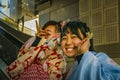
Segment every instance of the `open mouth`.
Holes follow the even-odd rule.
[[[67,52],[71,52],[75,50],[76,50],[77,47],[73,46],[75,47],[69,47],[65,48]]]
[[[69,52],[73,50],[73,48],[66,48],[66,52],[67,51]]]

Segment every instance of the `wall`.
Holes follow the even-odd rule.
[[[119,0],[79,0],[79,13],[80,19],[88,24],[88,25],[91,29],[94,35],[94,42],[95,50],[99,52],[101,51],[106,53],[107,54],[112,58],[116,60],[116,63],[117,61],[120,65],[120,48],[119,50],[120,44],[120,30],[119,13],[119,7],[120,9],[119,4],[120,6]]]
[[[68,18],[72,20],[78,20],[79,16],[78,18],[79,14],[78,15],[79,11],[79,7],[78,0],[53,0],[51,7],[48,8],[39,12],[40,18],[40,24],[44,24],[46,21],[50,20],[54,20],[58,21],[63,20],[67,20]],[[48,16],[43,19],[43,17],[41,17],[46,15],[44,14],[48,15],[50,16]]]

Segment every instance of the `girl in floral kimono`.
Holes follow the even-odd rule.
[[[80,21],[73,21],[69,22],[63,27],[62,32],[62,37],[61,39],[62,49],[64,53],[67,57],[73,57],[75,60],[75,62],[73,66],[66,77],[66,79],[64,80],[120,80],[120,66],[104,53],[102,52],[98,52],[98,53],[94,51],[93,46],[93,42],[92,38],[93,34],[91,33],[89,28],[88,28],[86,24]]]
[[[60,45],[60,39],[59,41],[60,36],[58,24],[56,21],[49,21],[43,26],[43,30],[41,30],[36,34],[37,35],[31,38],[27,41],[26,42],[19,51],[18,58],[26,54],[30,54],[28,55],[34,54],[36,53],[36,49],[39,49],[37,56],[35,57],[33,61],[30,60],[31,56],[30,56],[25,59],[23,67],[24,67],[23,71],[18,75],[17,79],[22,80],[62,80],[63,78],[63,74],[65,73],[66,69],[66,62],[63,56],[62,51]]]

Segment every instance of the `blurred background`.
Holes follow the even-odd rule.
[[[0,0],[0,80],[8,80],[8,76],[5,71],[6,67],[16,59],[18,52],[19,49],[26,40],[32,36],[35,36],[36,31],[36,27],[35,20],[37,20],[41,26],[46,22],[50,20],[54,20],[59,21],[63,20],[67,21],[80,20],[86,22],[87,24],[90,28],[94,35],[94,42],[95,50],[99,52],[104,52],[107,54],[119,64],[120,64],[120,13],[120,0]],[[73,59],[67,59],[68,65],[68,67],[72,65],[73,61]]]

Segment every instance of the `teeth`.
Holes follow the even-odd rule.
[[[73,49],[74,48],[71,48],[67,49],[67,51],[72,51]]]

